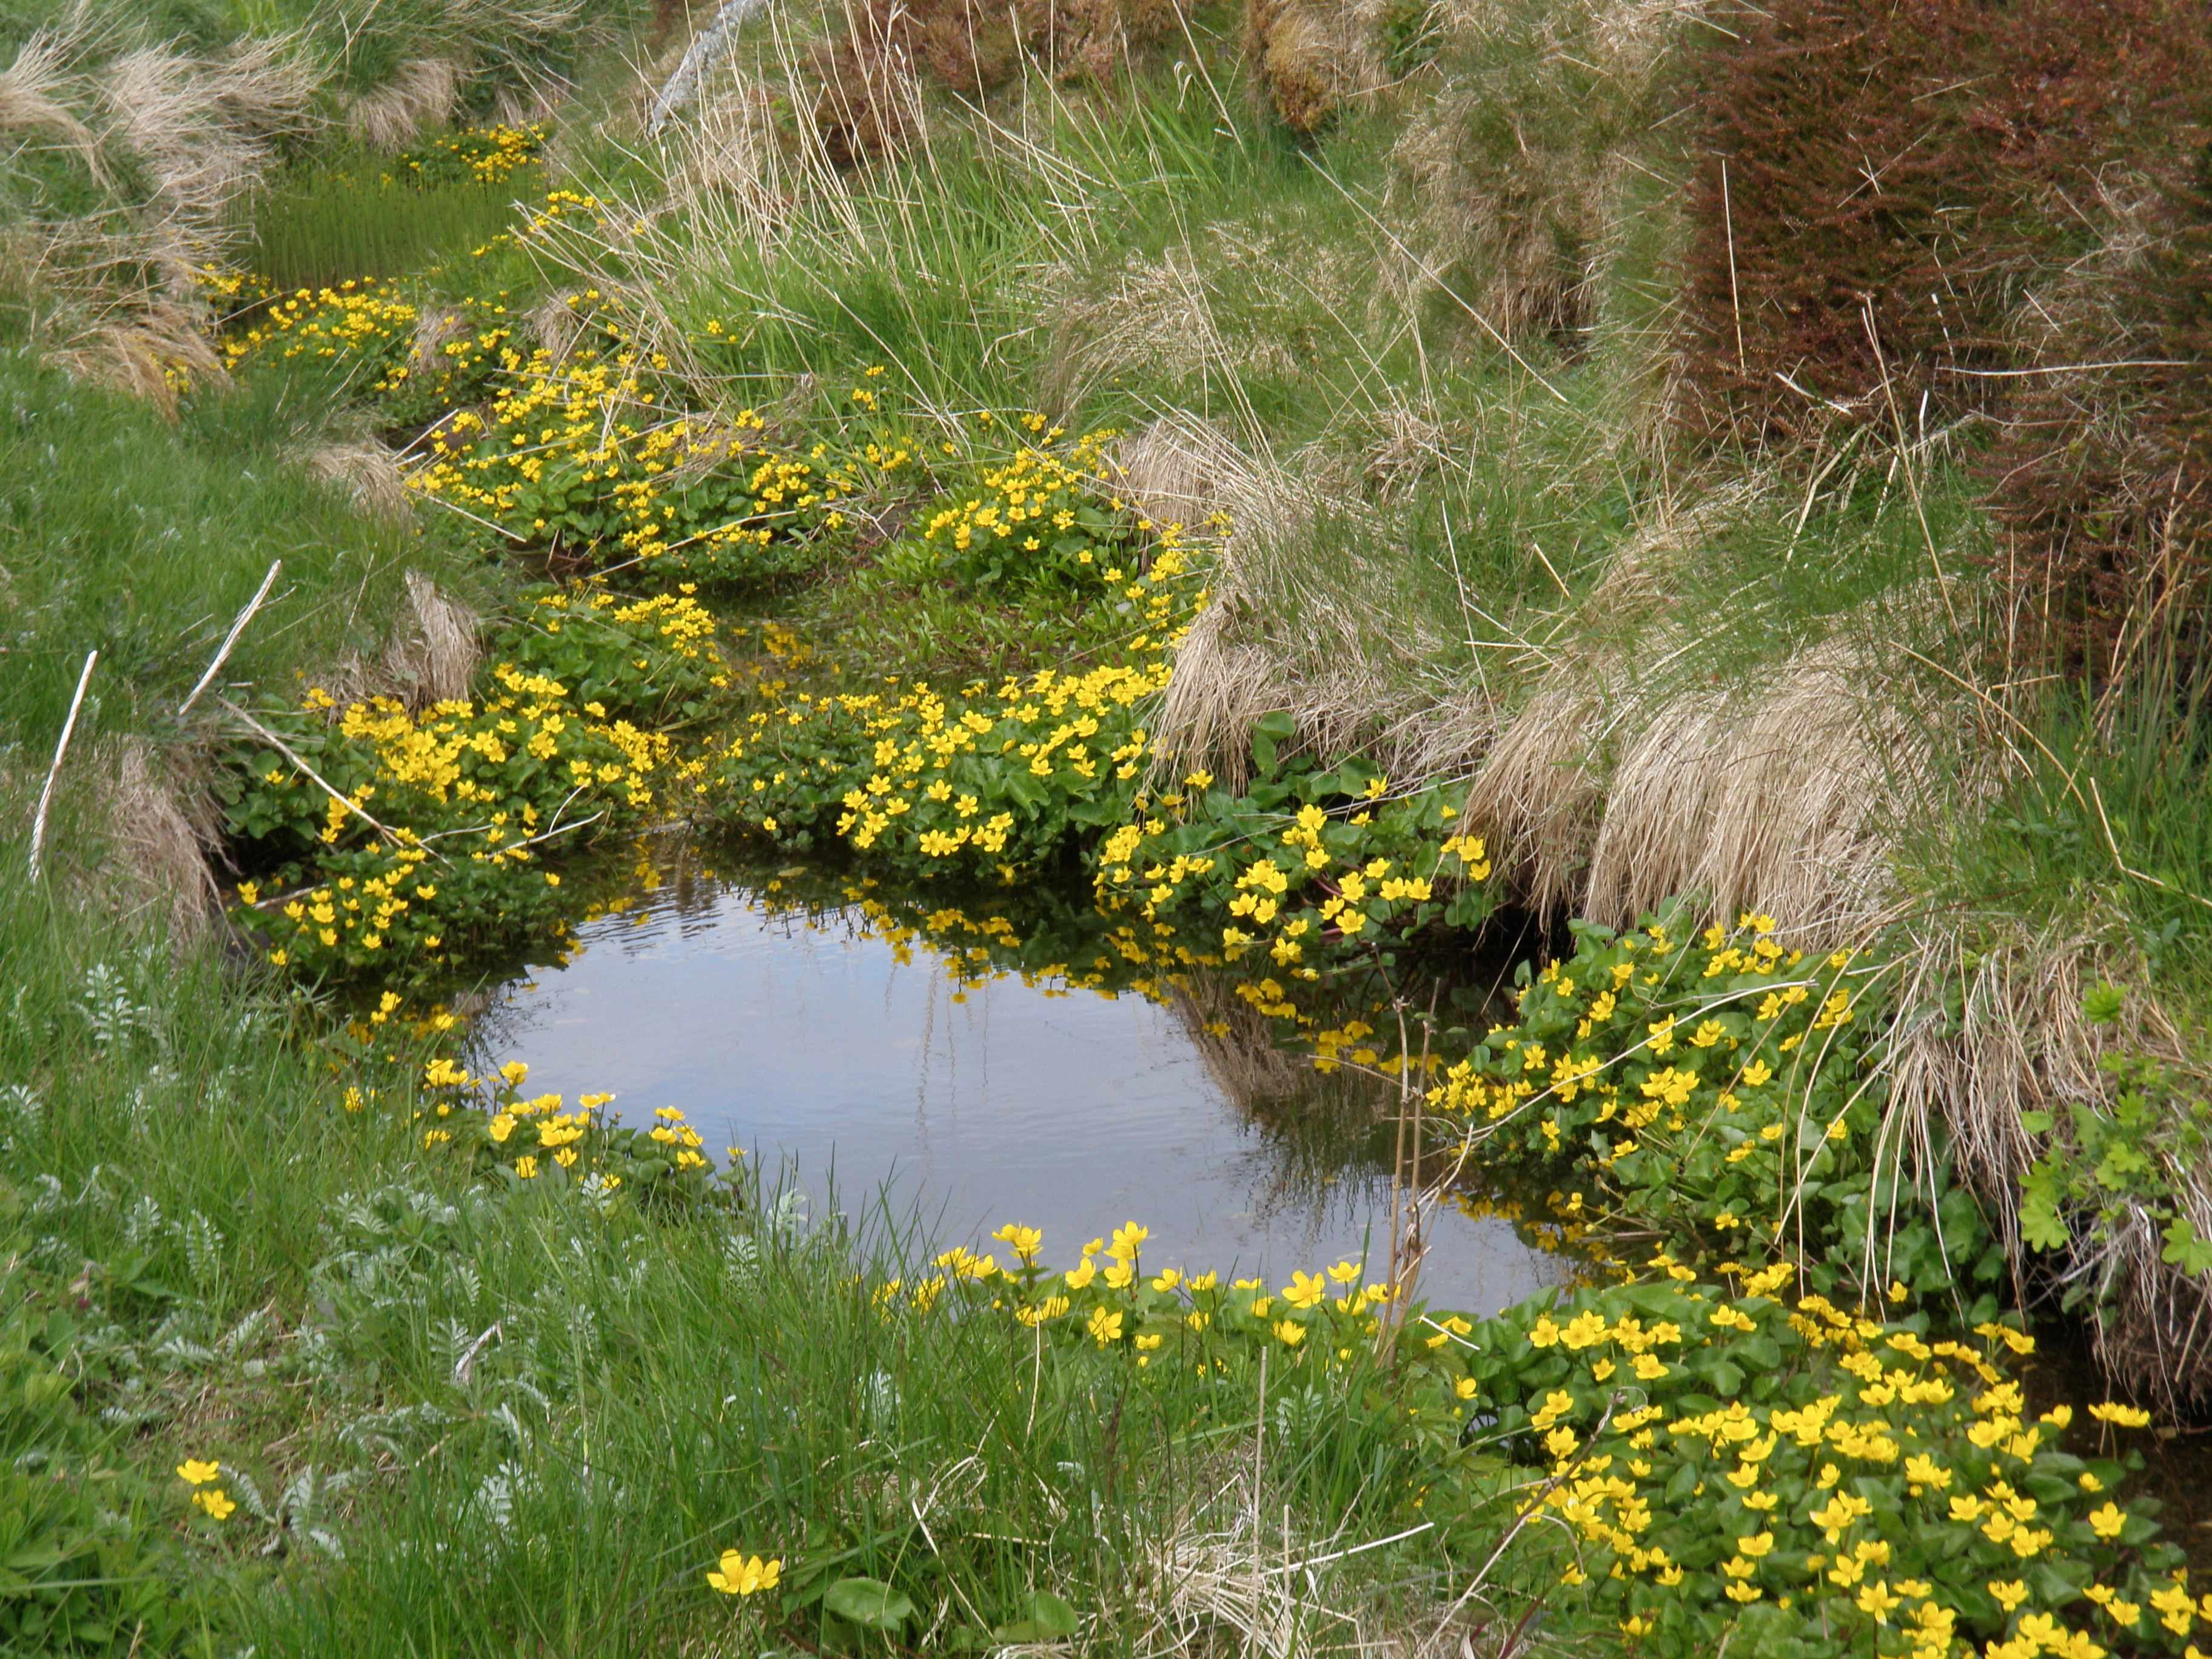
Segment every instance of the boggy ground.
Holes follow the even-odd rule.
[[[1739,160],[1838,92],[1777,69],[1826,9],[1263,6],[1039,8],[757,16],[647,143],[632,63],[684,48],[683,19],[578,9],[484,31],[435,9],[331,34],[125,15],[9,24],[10,404],[0,787],[8,797],[4,931],[4,1636],[20,1651],[366,1653],[1182,1647],[2186,1654],[2202,1615],[2139,1474],[2149,1411],[2021,1385],[2028,1313],[2061,1310],[2174,1428],[2198,1393],[2207,1245],[2197,1048],[2203,890],[2191,552],[2191,127],[2146,92],[2161,149],[2092,113],[2010,174],[1963,146],[1942,184],[2029,205],[1946,234],[2000,252],[1966,350],[1905,307],[1794,344],[1783,392],[1736,383],[1769,354],[1784,236],[1675,135],[1728,114]],[[460,1062],[465,988],[607,900],[610,836],[683,818],[898,893],[923,938],[1023,970],[1217,997],[1309,1062],[1388,1079],[1431,1168],[1510,1178],[1609,1265],[1589,1284],[1479,1323],[1411,1299],[1409,1261],[1316,1263],[1280,1286],[1149,1272],[1140,1221],[1084,1249],[1011,1217],[983,1255],[805,1214],[670,1115],[637,1124]],[[2051,410],[1941,394],[2095,359],[2083,469],[2039,507],[1985,483]],[[1428,995],[1422,967],[1526,915],[1543,926],[1509,1016]],[[979,892],[1073,878],[1064,915],[994,928]],[[2033,214],[2089,160],[2107,187],[2058,241]],[[1858,86],[1912,86],[1917,12]],[[2174,306],[2144,311],[2126,270],[2140,253]],[[2094,580],[2044,549],[2102,537]],[[1818,257],[1870,258],[1848,215]]]

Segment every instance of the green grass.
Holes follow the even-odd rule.
[[[86,652],[101,653],[76,743],[83,756],[105,735],[179,736],[173,714],[274,560],[284,560],[283,577],[226,665],[224,677],[288,696],[299,675],[331,670],[345,650],[374,653],[401,613],[403,571],[412,566],[479,604],[499,589],[495,576],[461,565],[434,522],[398,524],[364,517],[337,489],[307,474],[300,458],[343,428],[325,392],[310,378],[275,377],[251,388],[211,387],[189,398],[175,426],[143,402],[70,379],[14,346],[0,350],[0,394],[10,407],[23,471],[0,507],[0,585],[16,622],[0,688],[0,742],[46,758],[58,731]]]
[[[603,1215],[566,1188],[483,1189],[415,1140],[405,1067],[389,1067],[380,1103],[349,1113],[318,1014],[281,987],[240,977],[214,951],[178,957],[100,913],[12,883],[0,899],[0,950],[43,964],[0,1012],[0,1072],[28,1091],[9,1098],[4,1213],[19,1228],[32,1310],[60,1330],[83,1411],[118,1413],[130,1460],[149,1472],[149,1537],[189,1536],[205,1617],[264,1654],[656,1653],[710,1639],[768,1638],[759,1609],[725,1602],[702,1578],[726,1547],[783,1559],[787,1576],[889,1579],[919,1593],[940,1637],[1029,1620],[1042,1591],[1083,1614],[1099,1651],[1137,1647],[1152,1598],[1133,1594],[1157,1547],[1234,1522],[1222,1489],[1262,1457],[1269,1516],[1291,1506],[1300,1547],[1395,1499],[1389,1413],[1330,1411],[1326,1431],[1256,1445],[1257,1380],[1136,1370],[1122,1357],[1033,1351],[1018,1325],[877,1308],[873,1276],[925,1277],[929,1247],[908,1218],[872,1212],[862,1194],[849,1223],[760,1195],[749,1214]],[[1321,1576],[1326,1595],[1379,1611],[1430,1572],[1433,1548],[1417,1542]],[[250,1485],[272,1515],[187,1522],[184,1486],[165,1472],[184,1458],[219,1459],[234,1498]],[[805,1611],[789,1628],[837,1640]],[[343,1546],[343,1566],[313,1538],[318,1528]],[[273,1567],[254,1552],[281,1540]]]
[[[515,201],[533,199],[545,189],[541,169],[530,167],[501,186],[460,185],[417,186],[398,180],[373,156],[337,159],[283,179],[253,204],[250,236],[234,255],[240,266],[281,291],[333,287],[350,278],[389,277],[467,253],[511,226]]]

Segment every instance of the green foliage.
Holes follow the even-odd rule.
[[[1617,1211],[1610,1224],[1653,1227],[1683,1251],[1793,1260],[1820,1292],[1976,1298],[1973,1318],[1989,1317],[2003,1255],[1969,1194],[1948,1179],[1937,1146],[1934,1168],[1910,1173],[1877,1142],[1884,1094],[1860,1033],[1884,996],[1883,972],[1840,951],[1816,958],[1774,941],[1771,919],[1745,915],[1733,931],[1716,926],[1697,935],[1688,902],[1677,901],[1626,934],[1577,921],[1575,951],[1523,982],[1515,1024],[1493,1028],[1430,1097],[1493,1158],[1498,1146],[1589,1188]],[[1579,1191],[1566,1200],[1571,1219],[1594,1218]]]
[[[321,390],[288,373],[187,403],[173,424],[142,400],[74,380],[22,350],[0,349],[0,404],[29,468],[0,501],[0,603],[12,616],[8,672],[0,675],[0,741],[51,753],[87,650],[101,653],[75,741],[90,749],[104,735],[173,733],[174,713],[275,558],[285,561],[284,578],[226,664],[224,678],[286,686],[303,667],[321,669],[349,649],[373,655],[404,600],[403,572],[412,567],[467,603],[484,593],[488,574],[462,558],[439,524],[417,529],[361,515],[338,491],[311,477],[295,458],[327,434],[335,414]]]
[[[1818,1296],[1781,1303],[1787,1264],[1745,1276],[1734,1297],[1661,1254],[1670,1280],[1539,1299],[1456,1334],[1477,1387],[1485,1435],[1551,1468],[1549,1479],[1524,1486],[1526,1511],[1565,1523],[1532,1528],[1519,1568],[1548,1567],[1555,1583],[1582,1587],[1556,1597],[1563,1629],[1597,1639],[1621,1631],[1654,1655],[1709,1655],[1721,1644],[1764,1655],[1820,1655],[1889,1640],[1877,1650],[1948,1655],[1960,1637],[1996,1655],[2101,1651],[2089,1638],[2174,1651],[2194,1613],[2176,1547],[2158,1541],[2154,1504],[2114,1498],[2142,1454],[2068,1444],[2071,1407],[2031,1419],[2020,1386],[2002,1370],[2007,1350],[2031,1352],[2033,1340],[1993,1322],[1976,1328],[1980,1344],[1928,1339],[1921,1320],[1885,1323],[1847,1314]],[[2130,1407],[2095,1405],[2091,1414],[2117,1425],[2148,1420]]]
[[[0,1250],[0,1644],[13,1655],[211,1655],[209,1626],[224,1622],[197,1585],[187,1559],[173,1545],[159,1485],[136,1468],[79,1394],[81,1323],[60,1284],[25,1263],[30,1239],[19,1231],[23,1204],[15,1191],[0,1187],[0,1223],[11,1230]]]
[[[463,260],[511,228],[515,196],[542,194],[514,177],[515,168],[477,167],[483,150],[502,158],[511,152],[499,140],[512,129],[472,131],[395,158],[369,153],[319,157],[283,174],[254,198],[247,238],[229,261],[282,295],[398,276],[420,269]]]
[[[299,711],[270,713],[262,723],[277,739],[242,744],[220,781],[228,827],[261,878],[240,889],[240,921],[276,938],[270,960],[308,975],[420,976],[459,964],[473,952],[546,933],[571,908],[535,848],[560,836],[576,845],[636,819],[688,774],[667,736],[632,724],[631,712],[663,724],[680,711],[696,714],[719,675],[711,617],[684,596],[621,601],[610,593],[554,590],[532,594],[524,624],[508,629],[524,661],[578,671],[574,685],[506,659],[495,661],[483,696],[434,704],[417,713],[390,696],[337,708],[328,693],[313,688]]]
[[[2212,1241],[2200,1237],[2185,1206],[2187,1185],[2212,1153],[2212,1103],[2156,1059],[2122,1052],[2100,1056],[2099,1068],[2112,1081],[2109,1107],[2075,1103],[2063,1116],[2039,1110],[2021,1114],[2021,1128],[2045,1139],[2045,1149],[2022,1180],[2019,1221],[2024,1241],[2039,1251],[2097,1250],[2112,1245],[2138,1214],[2148,1217],[2163,1238],[2162,1259],[2190,1276],[2212,1273]],[[2111,1291],[2101,1279],[2070,1281],[2067,1293],[2075,1305]],[[2092,1012],[2117,1006],[2115,988],[2100,986],[2087,997]]]
[[[425,1067],[425,1103],[415,1113],[425,1149],[446,1148],[479,1177],[506,1188],[538,1180],[556,1189],[577,1182],[584,1197],[599,1208],[636,1206],[663,1213],[736,1200],[736,1189],[718,1188],[701,1137],[679,1108],[659,1107],[650,1126],[625,1126],[601,1111],[612,1096],[584,1094],[568,1112],[560,1094],[524,1095],[527,1064],[512,1060],[490,1077],[473,1077],[450,1059],[441,1057]]]

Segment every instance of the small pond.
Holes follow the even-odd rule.
[[[1389,1252],[1393,1103],[1359,1079],[1318,1077],[1192,1005],[953,969],[942,955],[855,904],[791,905],[768,879],[723,880],[695,870],[653,884],[584,927],[566,964],[532,969],[498,991],[479,1026],[483,1062],[526,1059],[532,1091],[614,1091],[623,1120],[639,1123],[664,1104],[683,1109],[715,1153],[739,1146],[764,1173],[855,1218],[915,1218],[942,1243],[977,1243],[1008,1219],[1044,1228],[1046,1261],[1069,1266],[1081,1244],[1133,1218],[1150,1228],[1145,1265],[1268,1276],[1365,1255],[1378,1273]],[[1562,1277],[1565,1264],[1523,1242],[1508,1220],[1468,1206],[1434,1215],[1419,1291],[1434,1304],[1488,1314]]]

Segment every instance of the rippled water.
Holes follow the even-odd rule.
[[[964,986],[928,951],[901,948],[853,908],[805,920],[771,915],[757,893],[740,885],[696,882],[666,886],[580,930],[582,949],[564,967],[538,969],[507,987],[483,1027],[495,1058],[529,1060],[532,1090],[615,1091],[617,1111],[635,1123],[662,1104],[683,1108],[714,1151],[738,1145],[756,1161],[850,1213],[887,1202],[895,1216],[919,1215],[945,1243],[976,1241],[1005,1219],[1044,1227],[1046,1261],[1066,1264],[1082,1243],[1133,1218],[1151,1228],[1145,1264],[1282,1275],[1345,1256],[1386,1261],[1389,1224],[1387,1131],[1376,1132],[1367,1102],[1315,1099],[1319,1080],[1261,1054],[1239,1054],[1185,1008],[1004,978]],[[1448,1210],[1433,1218],[1420,1291],[1433,1302],[1489,1313],[1556,1279],[1559,1263],[1522,1243],[1505,1220]]]

